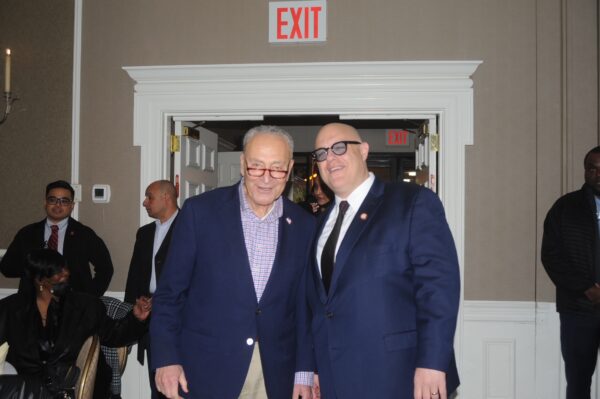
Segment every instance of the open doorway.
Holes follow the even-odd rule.
[[[286,191],[288,197],[298,203],[306,201],[312,188],[317,171],[311,156],[316,135],[320,127],[328,123],[337,122],[347,123],[355,127],[370,146],[370,153],[367,162],[370,171],[383,181],[388,182],[402,181],[419,184],[437,191],[437,150],[430,147],[430,126],[437,123],[437,118],[354,119],[342,118],[338,115],[266,115],[258,120],[208,120],[171,118],[170,134],[185,137],[175,139],[179,144],[170,153],[170,178],[180,189],[181,200],[219,186],[228,185],[239,180],[239,155],[242,150],[243,135],[251,128],[258,125],[275,125],[283,128],[290,133],[294,140],[294,167],[291,180]]]

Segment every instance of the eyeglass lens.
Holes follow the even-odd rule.
[[[313,156],[317,162],[321,162],[326,160],[329,149],[336,155],[340,156],[346,154],[348,144],[362,144],[357,141],[341,141],[335,143],[329,148],[320,148],[313,151]]]
[[[51,205],[59,204],[62,205],[67,205],[71,204],[72,200],[70,198],[62,197],[56,198],[58,197],[51,196],[49,197],[47,197],[46,201]]]
[[[286,170],[278,170],[262,168],[252,168],[248,167],[247,170],[249,175],[253,177],[260,177],[264,176],[265,172],[268,171],[271,178],[278,179],[284,178],[287,175],[288,171]]]

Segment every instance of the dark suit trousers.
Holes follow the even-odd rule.
[[[166,397],[160,393],[157,389],[155,379],[155,371],[151,369],[151,360],[150,341],[150,337],[148,333],[141,339],[145,339],[147,344],[146,348],[147,360],[146,364],[148,369],[150,386],[151,390],[151,399],[166,399]]]
[[[565,371],[567,383],[567,388],[566,399],[590,399],[590,392],[591,380],[595,370],[600,342],[600,317],[596,317],[592,315],[585,315],[566,313],[560,313],[561,350],[565,364]]]

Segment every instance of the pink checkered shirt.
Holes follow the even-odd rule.
[[[240,184],[240,195],[241,217],[246,249],[247,251],[257,299],[259,302],[269,278],[274,262],[278,244],[278,234],[279,220],[283,213],[283,203],[281,197],[276,200],[271,210],[266,216],[261,219],[254,213],[247,201],[244,192],[243,184]]]
[[[273,266],[278,245],[278,238],[279,220],[283,214],[283,201],[281,197],[275,201],[272,208],[268,214],[261,219],[253,211],[245,198],[243,179],[239,186],[240,208],[244,238],[254,286],[257,298],[257,302],[259,302],[268,281]],[[313,386],[313,372],[295,372],[295,384]]]

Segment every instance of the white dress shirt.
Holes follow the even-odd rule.
[[[59,229],[58,230],[58,235],[57,252],[63,255],[64,241],[67,227],[69,218],[68,217],[57,223],[53,223],[47,218],[45,223],[44,236],[45,247],[46,247],[51,234],[51,225],[57,225]]]
[[[174,220],[178,213],[177,209],[172,216],[162,224],[159,219],[155,221],[155,225],[156,224],[154,237],[152,259],[152,270],[150,283],[149,288],[149,293],[153,294],[156,291],[157,281],[155,263],[155,257],[160,248],[169,229]]]
[[[336,196],[335,197],[335,206],[329,215],[318,241],[316,252],[317,260],[319,267],[319,271],[321,271],[321,257],[323,249],[332,230],[335,224],[339,210],[339,203],[344,200],[348,202],[349,206],[344,217],[337,243],[335,251],[336,256],[339,248],[351,223],[371,188],[375,178],[372,172],[369,172],[368,178],[355,189],[346,199]]]

